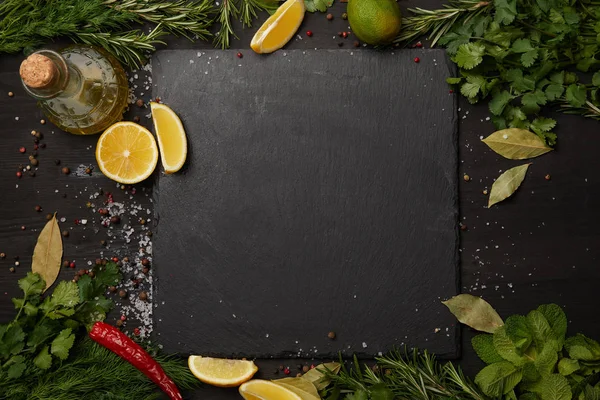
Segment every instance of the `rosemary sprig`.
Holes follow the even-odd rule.
[[[443,364],[439,363],[434,357],[426,352],[420,353],[416,349],[409,353],[394,351],[387,355],[376,358],[377,363],[376,368],[365,367],[361,369],[356,357],[353,369],[343,368],[339,374],[328,373],[328,378],[332,380],[333,385],[327,389],[326,395],[336,393],[360,393],[367,396],[380,395],[393,395],[393,398],[403,400],[445,400],[449,399],[464,400],[487,400],[487,397],[481,394],[477,386],[464,376],[462,372],[450,362]]]
[[[259,11],[266,11],[270,13],[277,9],[278,5],[278,1],[268,0],[222,0],[218,10],[217,20],[220,25],[219,31],[216,35],[214,41],[215,45],[224,49],[230,47],[230,42],[231,36],[237,37],[233,29],[232,20],[239,20],[246,27],[251,27],[254,19],[256,19]]]
[[[463,25],[473,18],[483,13],[490,13],[493,1],[465,0],[451,0],[440,9],[430,10],[420,8],[408,9],[413,15],[402,19],[402,29],[399,35],[394,42],[395,44],[406,43],[427,34],[433,48],[440,38],[451,30],[457,23]]]

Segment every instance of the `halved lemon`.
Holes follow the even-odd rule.
[[[288,0],[281,5],[273,15],[268,18],[255,34],[251,42],[251,48],[258,54],[271,53],[281,48],[291,39],[298,29],[304,17],[305,11],[305,7],[304,0]]]
[[[249,400],[302,400],[301,397],[296,394],[292,391],[273,382],[264,380],[255,379],[247,382],[240,386],[239,392],[244,399]]]
[[[251,379],[254,374],[259,370],[253,361],[224,359],[198,356],[190,356],[188,359],[188,366],[191,372],[202,382],[216,386],[223,387],[235,387]]]
[[[185,162],[187,155],[187,141],[184,128],[180,119],[172,109],[161,103],[151,102],[151,111],[161,157],[161,161],[164,168],[165,173],[170,174],[179,171]]]
[[[150,176],[156,167],[158,159],[158,150],[156,142],[152,134],[144,127],[132,122],[117,122],[108,128],[99,138],[96,149],[96,159],[99,167],[103,174],[109,178],[123,184],[134,184],[142,181]]]

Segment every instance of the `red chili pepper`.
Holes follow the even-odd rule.
[[[166,374],[158,362],[157,362],[141,347],[118,329],[110,325],[103,322],[96,322],[89,334],[91,339],[110,350],[122,358],[130,363],[143,373],[155,383],[168,395],[171,400],[183,400],[178,388],[175,384]]]

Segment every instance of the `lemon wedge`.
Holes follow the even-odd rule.
[[[236,387],[252,378],[252,376],[259,370],[253,361],[224,359],[218,358],[205,357],[193,355],[188,358],[188,366],[191,372],[201,381],[214,386],[225,387]]]
[[[184,164],[187,156],[187,141],[184,128],[180,119],[172,109],[162,103],[150,102],[154,126],[160,152],[161,160],[165,173],[169,174],[174,173],[180,170]]]
[[[242,384],[239,389],[239,392],[244,399],[249,400],[302,400],[302,398],[290,390],[273,382],[264,380],[254,379]]]
[[[100,136],[96,148],[96,159],[99,167],[103,174],[109,178],[123,184],[134,184],[142,181],[150,176],[156,167],[158,160],[158,149],[153,135],[144,127],[132,122],[117,122],[111,126]]]
[[[288,0],[281,5],[273,15],[268,18],[255,34],[251,42],[251,47],[255,52],[260,54],[271,53],[281,48],[291,39],[298,29],[304,17],[305,11],[305,7],[304,0]]]

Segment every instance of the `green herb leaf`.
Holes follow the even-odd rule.
[[[16,379],[21,377],[26,368],[25,359],[23,356],[14,356],[9,360],[10,366],[8,369],[7,374],[8,379]]]
[[[545,105],[547,101],[546,96],[544,92],[540,90],[536,90],[535,92],[524,94],[521,100],[523,107],[523,111],[527,114],[537,113],[540,109],[539,105]]]
[[[558,350],[559,352],[562,348],[565,340],[565,336],[567,331],[567,318],[564,312],[561,307],[555,304],[547,304],[539,306],[537,310],[545,317],[547,321],[550,326],[554,339],[556,339],[558,344]]]
[[[46,285],[44,281],[39,274],[28,272],[25,278],[21,278],[18,282],[19,286],[23,291],[25,296],[28,297],[41,294],[43,291]]]
[[[596,71],[598,72],[595,72],[592,78],[592,84],[597,87],[600,87],[600,71]]]
[[[557,344],[555,339],[549,339],[544,345],[543,350],[539,351],[534,361],[534,365],[541,375],[553,373],[558,361]]]
[[[501,24],[508,25],[512,23],[517,15],[517,11],[516,0],[494,0],[495,10],[495,21]]]
[[[527,321],[530,327],[533,334],[533,338],[537,348],[541,350],[544,346],[544,343],[553,337],[553,333],[547,320],[541,312],[537,310],[533,310],[527,314]]]
[[[69,281],[61,281],[58,285],[54,290],[51,297],[51,301],[54,306],[73,307],[79,303],[79,293],[78,286],[75,282]],[[89,278],[88,274],[84,276]]]
[[[393,400],[396,398],[393,391],[386,387],[385,384],[381,383],[373,386],[370,390],[370,400]]]
[[[471,341],[472,346],[475,351],[481,360],[487,364],[491,364],[505,360],[497,353],[494,347],[493,340],[493,336],[490,334],[480,334],[473,337]]]
[[[483,56],[485,52],[485,46],[479,44],[473,43],[468,43],[460,45],[457,52],[452,59],[455,62],[462,68],[469,70],[473,69],[483,61]]]
[[[553,101],[559,98],[563,95],[564,91],[564,87],[562,85],[558,84],[551,84],[546,87],[545,92],[546,95],[549,101]]]
[[[494,347],[497,353],[504,359],[517,366],[521,366],[527,362],[527,360],[519,351],[515,345],[511,340],[508,335],[504,326],[502,326],[495,331],[493,337],[493,341]]]
[[[504,200],[512,195],[519,188],[525,177],[530,164],[526,164],[509,169],[502,174],[501,174],[492,186],[488,203],[488,208]]]
[[[32,272],[40,274],[46,284],[45,290],[51,286],[57,278],[60,270],[61,260],[63,251],[62,240],[58,223],[55,214],[52,219],[48,221],[40,233],[34,251],[32,261]]]
[[[534,49],[534,50],[529,51],[521,55],[521,62],[523,66],[528,68],[532,66],[534,64],[538,57],[538,50]]]
[[[36,325],[28,336],[27,345],[31,347],[35,347],[43,343],[53,335],[56,327],[56,323],[52,321],[48,320],[43,320]]]
[[[522,373],[512,363],[505,361],[500,362],[489,365],[482,369],[475,377],[475,382],[487,396],[497,397],[506,394],[513,390],[522,378]]]
[[[4,357],[8,357],[11,355],[16,355],[23,349],[24,345],[25,334],[21,326],[14,324],[16,325],[10,325],[6,330],[0,342],[0,356]]]
[[[496,131],[486,138],[482,140],[485,143],[495,152],[506,158],[516,160],[527,159],[536,157],[546,153],[552,151],[552,148],[548,147],[538,136],[524,129],[512,128]],[[538,125],[545,127],[549,126],[551,120],[546,121],[538,119]]]
[[[529,327],[526,317],[519,315],[512,315],[507,318],[505,322],[505,329],[507,334],[511,341],[517,349],[521,352],[526,351],[529,347],[533,340],[533,335]]]
[[[523,39],[518,39],[514,41],[512,45],[511,50],[516,53],[525,53],[535,49],[534,48],[531,44],[530,40],[527,38],[521,38]]]
[[[348,394],[345,398],[345,400],[369,400],[368,393],[362,390],[358,390],[352,394]]]
[[[544,375],[541,388],[541,394],[542,400],[572,400],[572,394],[570,386],[568,380],[563,376],[559,374]]]
[[[586,100],[587,94],[585,86],[580,84],[572,84],[567,87],[565,98],[569,104],[574,107],[580,107],[586,104]]]
[[[52,341],[51,348],[51,353],[60,359],[64,360],[68,357],[69,351],[72,347],[74,343],[75,337],[70,328],[61,331],[57,337]]]
[[[334,1],[332,0],[304,0],[306,11],[311,12],[311,13],[316,11],[325,12],[326,12],[328,8],[332,6]]]
[[[302,378],[308,381],[315,386],[318,391],[322,390],[326,388],[329,384],[330,380],[327,376],[326,372],[329,371],[333,374],[337,374],[340,370],[341,364],[336,362],[332,362],[328,363],[321,364],[310,370],[303,375],[302,374]]]
[[[594,387],[590,385],[587,385],[584,390],[584,399],[587,400],[600,400],[600,387],[596,386]]]
[[[499,327],[503,325],[503,321],[491,305],[481,298],[467,294],[461,294],[441,303],[447,306],[460,322],[476,330],[484,332],[493,333]]]
[[[48,351],[48,346],[43,346],[42,350],[40,351],[34,359],[34,365],[43,370],[49,369],[52,363],[52,358]]]
[[[498,116],[502,114],[506,106],[514,98],[507,90],[502,90],[493,95],[492,99],[489,103],[489,109],[492,114]]]
[[[451,85],[457,84],[461,83],[462,79],[461,77],[447,77],[446,80],[447,83]]]
[[[562,358],[558,363],[558,371],[561,375],[566,376],[567,376],[579,370],[580,368],[579,361],[568,358]]]
[[[586,337],[582,334],[577,334],[577,335],[566,339],[564,346],[569,355],[569,357],[576,360],[589,361],[595,361],[600,360],[600,345],[596,341]]]

